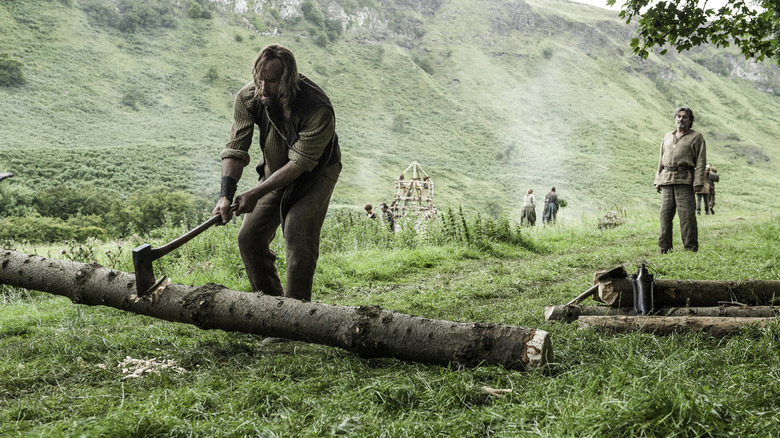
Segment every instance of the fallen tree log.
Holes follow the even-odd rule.
[[[0,260],[0,284],[35,290],[67,297],[75,304],[107,306],[160,319],[194,325],[202,329],[218,329],[285,338],[337,347],[365,357],[391,357],[404,360],[446,365],[452,363],[465,366],[500,365],[510,369],[530,371],[544,367],[553,357],[549,333],[542,330],[491,323],[466,323],[427,319],[385,310],[375,306],[343,307],[231,290],[220,285],[189,286],[171,283],[161,285],[148,297],[140,298],[135,295],[135,278],[133,274],[109,269],[96,264],[87,264],[47,258],[11,251],[3,251]]]
[[[780,316],[780,307],[768,306],[732,306],[725,305],[716,307],[662,307],[655,310],[655,314],[661,316],[697,316],[720,317],[773,317]],[[580,316],[636,316],[633,307],[588,306],[570,305],[552,305],[545,307],[544,315],[547,322],[559,321],[568,323],[576,321]]]
[[[729,302],[736,302],[753,306],[773,305],[780,303],[780,281],[759,280],[720,281],[692,280],[654,279],[654,306],[661,307],[712,307]],[[633,287],[629,277],[623,278],[606,278],[600,281],[598,293],[593,296],[596,300],[614,307],[633,307]]]
[[[736,333],[750,325],[762,328],[768,324],[776,321],[776,318],[735,317],[713,317],[679,316],[670,317],[664,316],[580,316],[577,322],[579,329],[592,328],[617,333],[640,332],[651,333],[659,335],[666,335],[677,333],[703,332],[713,336],[720,337],[731,335]]]

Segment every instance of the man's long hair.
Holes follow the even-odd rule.
[[[280,80],[279,99],[284,109],[289,110],[299,90],[298,78],[299,78],[297,63],[293,54],[290,50],[285,47],[278,45],[269,45],[260,51],[254,63],[253,74],[255,85],[255,93],[254,98],[259,99],[262,91],[260,83],[260,72],[265,62],[278,58],[282,65],[282,74]]]

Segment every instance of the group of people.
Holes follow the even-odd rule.
[[[284,46],[270,45],[261,50],[255,60],[252,78],[235,96],[234,117],[229,140],[221,152],[222,172],[220,197],[211,214],[222,216],[221,224],[227,224],[234,214],[245,214],[238,236],[238,245],[252,291],[307,301],[311,299],[313,278],[319,254],[320,234],[333,190],[342,168],[335,113],[329,97],[318,85],[299,72],[294,54]],[[706,145],[701,133],[691,130],[695,116],[690,108],[681,107],[674,114],[677,130],[667,133],[661,144],[660,156],[654,184],[661,196],[661,232],[658,242],[660,253],[672,250],[672,218],[679,212],[683,244],[686,250],[698,251],[697,207],[696,198],[705,200],[705,214],[714,214],[714,182],[719,180],[716,169],[706,162]],[[249,150],[256,133],[262,158],[257,166],[258,182],[253,188],[236,196],[237,185],[245,167],[251,162]],[[286,246],[286,283],[283,288],[275,263],[276,255],[270,246],[280,226]],[[529,189],[523,201],[521,224],[536,225],[534,189]],[[545,197],[543,223],[555,223],[559,202],[555,187]],[[391,229],[395,229],[395,219],[387,204],[381,203],[381,210]],[[365,206],[368,217],[377,218],[370,204]]]
[[[553,186],[550,191],[545,195],[542,219],[543,224],[555,223],[557,220],[557,213],[559,206],[558,196],[555,187]],[[524,197],[521,213],[521,225],[534,226],[536,221],[536,205],[535,196],[533,193],[533,189],[529,189]]]
[[[387,204],[383,202],[380,205],[380,209],[382,213],[382,219],[384,223],[388,224],[390,231],[395,231],[395,216]],[[373,211],[373,204],[368,203],[363,207],[366,212],[366,217],[373,219],[377,219],[378,215]]]

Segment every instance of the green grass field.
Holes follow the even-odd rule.
[[[0,435],[9,436],[519,436],[775,436],[780,434],[780,422],[775,415],[780,397],[780,324],[721,339],[695,333],[662,337],[648,334],[609,335],[562,324],[545,325],[542,313],[544,305],[565,303],[589,287],[594,271],[624,265],[631,273],[643,259],[657,279],[779,279],[776,243],[780,237],[780,219],[727,210],[699,219],[701,251],[656,255],[657,220],[652,210],[626,213],[626,225],[610,230],[597,230],[596,217],[568,218],[564,215],[556,226],[519,229],[519,243],[489,237],[487,221],[468,218],[472,243],[450,238],[437,225],[424,234],[408,230],[392,235],[363,219],[329,218],[323,236],[323,252],[315,279],[314,300],[338,305],[371,305],[419,316],[456,321],[484,321],[538,328],[551,332],[555,359],[548,374],[511,371],[495,366],[466,369],[454,364],[444,367],[387,359],[365,359],[335,348],[297,342],[260,347],[260,336],[199,329],[106,308],[73,305],[65,298],[3,286],[0,310]],[[195,284],[214,281],[242,291],[248,288],[234,244],[237,225],[211,230],[154,265],[178,283]],[[95,242],[79,245],[16,248],[44,255],[99,262],[125,271],[132,267],[127,255],[134,242],[114,242],[105,247]],[[152,243],[157,245],[182,232],[176,227],[166,229]],[[482,393],[482,386],[512,390],[500,398]],[[141,366],[129,359],[144,360],[149,371],[141,377],[130,377]],[[284,250],[279,246],[281,270]]]

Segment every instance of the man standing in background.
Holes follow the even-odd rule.
[[[380,208],[383,214],[384,220],[389,226],[390,231],[395,231],[395,217],[387,204],[383,202],[380,204]]]
[[[694,121],[694,113],[690,108],[680,107],[673,113],[677,129],[666,134],[661,144],[659,161],[654,185],[661,194],[659,253],[665,253],[673,248],[672,237],[672,224],[675,213],[679,213],[682,242],[685,250],[698,251],[698,232],[695,208],[695,194],[701,191],[705,182],[706,152],[706,143],[701,133],[691,129]]]
[[[556,188],[553,186],[550,192],[547,193],[545,197],[545,203],[543,213],[543,224],[550,223],[550,222],[555,223],[556,221],[558,206],[558,196],[556,192]]]
[[[236,202],[235,214],[246,213],[238,237],[238,244],[252,291],[309,301],[311,297],[314,272],[319,254],[320,234],[332,193],[342,167],[333,107],[326,93],[309,79],[299,73],[295,57],[289,49],[278,45],[270,45],[261,50],[254,63],[253,79],[237,93],[234,105],[234,118],[229,140],[222,152],[222,186],[220,198],[212,214],[222,216],[223,224],[232,218],[231,203]],[[263,157],[257,167],[260,182],[252,189],[233,198],[244,168],[250,161],[249,150],[256,125],[259,130],[259,147]],[[276,255],[269,247],[280,224],[285,238],[287,275],[284,290],[275,265]]]
[[[704,185],[708,185],[708,198],[706,206],[707,214],[714,214],[715,196],[715,182],[719,182],[719,175],[717,172],[717,168],[713,166],[709,163],[707,163],[708,174]]]

